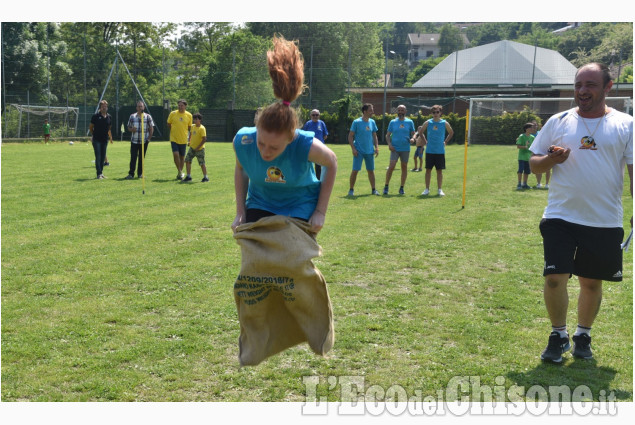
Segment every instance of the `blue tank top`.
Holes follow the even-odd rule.
[[[263,160],[257,147],[257,132],[255,127],[244,127],[238,131],[233,141],[236,154],[238,160],[249,177],[249,182],[246,203],[247,209],[261,209],[280,215],[302,218],[308,220],[314,212],[320,192],[320,181],[316,178],[313,163],[308,161],[309,151],[313,142],[313,133],[297,129],[295,138],[277,158],[268,162]]]
[[[445,154],[445,149],[444,140],[446,136],[446,120],[442,119],[436,123],[433,119],[428,119],[428,125],[426,131],[426,137],[428,142],[427,147],[427,154]]]

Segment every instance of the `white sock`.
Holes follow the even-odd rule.
[[[552,331],[558,332],[559,336],[563,338],[567,338],[568,336],[566,325],[562,327],[556,327],[552,326]]]
[[[590,336],[590,334],[591,328],[585,327],[582,326],[578,324],[577,327],[576,332],[575,330],[574,336],[576,336],[580,335],[584,333]]]

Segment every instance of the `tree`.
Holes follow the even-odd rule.
[[[501,32],[501,25],[497,23],[487,23],[480,25],[476,26],[472,26],[467,29],[467,36],[471,43],[471,47],[476,47],[482,45],[489,44],[494,42],[503,40],[504,38]]]
[[[8,101],[14,103],[48,104],[49,99],[49,86],[51,105],[57,105],[61,99],[66,99],[66,87],[54,81],[66,81],[72,72],[66,61],[67,44],[62,40],[58,25],[54,23],[8,23],[2,22],[2,59],[4,66],[3,76],[5,80],[5,84],[13,94]]]
[[[229,36],[234,30],[232,23],[222,22],[189,22],[184,25],[185,29],[184,33],[178,43],[178,48],[185,51],[204,55],[208,56],[214,54],[220,42],[223,38]]]
[[[384,61],[382,45],[379,36],[379,28],[377,24],[373,23],[361,23],[352,22],[343,24],[344,39],[346,44],[350,50],[350,58],[348,61],[350,64],[350,85],[358,87],[368,87],[373,85],[380,77],[383,72]]]
[[[440,56],[447,55],[451,53],[463,49],[463,40],[461,36],[460,30],[455,26],[448,23],[443,26],[440,31],[440,36],[438,45],[440,49],[439,54]]]
[[[418,62],[417,66],[410,71],[407,76],[406,81],[405,87],[410,87],[416,82],[420,79],[441,62],[447,57],[447,55],[436,58],[431,58]]]
[[[202,78],[202,89],[205,96],[204,101],[207,107],[223,108],[227,107],[228,103],[233,102],[235,93],[236,102],[232,106],[236,109],[243,109],[254,108],[270,102],[274,99],[266,61],[266,52],[271,46],[271,41],[262,37],[257,36],[246,30],[241,29],[222,39],[217,46],[217,50],[211,57],[205,74]]]
[[[277,32],[288,39],[297,41],[305,63],[305,83],[309,89],[299,98],[299,102],[310,108],[316,107],[327,108],[333,100],[340,98],[345,92],[348,85],[348,75],[347,71],[348,57],[348,48],[344,35],[344,24],[339,22],[260,22],[256,23],[248,23],[246,28],[254,34],[269,39]]]

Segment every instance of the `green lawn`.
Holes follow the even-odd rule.
[[[338,175],[325,226],[317,239],[325,254],[314,262],[326,277],[333,305],[336,336],[334,349],[324,358],[314,355],[304,343],[253,367],[240,368],[237,361],[239,328],[232,287],[240,265],[240,252],[229,228],[235,213],[233,186],[234,159],[230,143],[207,143],[207,163],[211,182],[202,184],[200,166],[193,164],[193,184],[177,183],[169,143],[152,143],[147,154],[145,196],[140,180],[126,180],[130,143],[117,142],[109,147],[106,180],[94,180],[93,150],[89,144],[2,144],[2,401],[305,401],[304,376],[319,376],[317,394],[337,402],[341,392],[329,385],[329,377],[362,376],[366,387],[399,385],[408,391],[436,396],[455,376],[479,376],[481,385],[513,387],[588,386],[596,400],[601,391],[613,392],[619,400],[633,400],[633,320],[632,251],[626,252],[623,283],[605,283],[603,306],[593,329],[595,361],[574,361],[568,353],[564,366],[543,365],[538,358],[551,331],[542,296],[542,248],[538,225],[547,197],[547,190],[516,191],[516,147],[472,146],[469,150],[466,208],[461,209],[464,147],[448,146],[443,198],[422,196],[424,173],[409,173],[405,196],[396,196],[401,172],[393,173],[390,196],[371,196],[365,172],[359,173],[355,198],[346,197],[352,158],[348,145],[331,146],[340,159]],[[377,163],[377,190],[382,190],[389,149],[382,145]],[[568,326],[576,325],[577,280],[571,280]],[[632,201],[627,187],[624,192],[625,226],[632,213]]]

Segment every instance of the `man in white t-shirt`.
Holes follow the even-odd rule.
[[[576,73],[574,95],[577,107],[551,117],[530,147],[532,154],[530,165],[533,173],[542,173],[552,170],[548,200],[540,225],[544,249],[544,297],[552,328],[547,347],[541,355],[541,360],[559,363],[563,361],[562,354],[570,349],[569,336],[566,326],[568,300],[567,283],[572,274],[577,274],[580,286],[578,301],[578,325],[573,337],[575,357],[587,359],[592,358],[590,330],[601,305],[603,280],[622,281],[622,257],[623,221],[622,198],[625,164],[629,172],[631,197],[633,184],[633,117],[606,106],[605,98],[612,86],[612,81],[607,67],[603,64],[591,63],[580,67]]]

